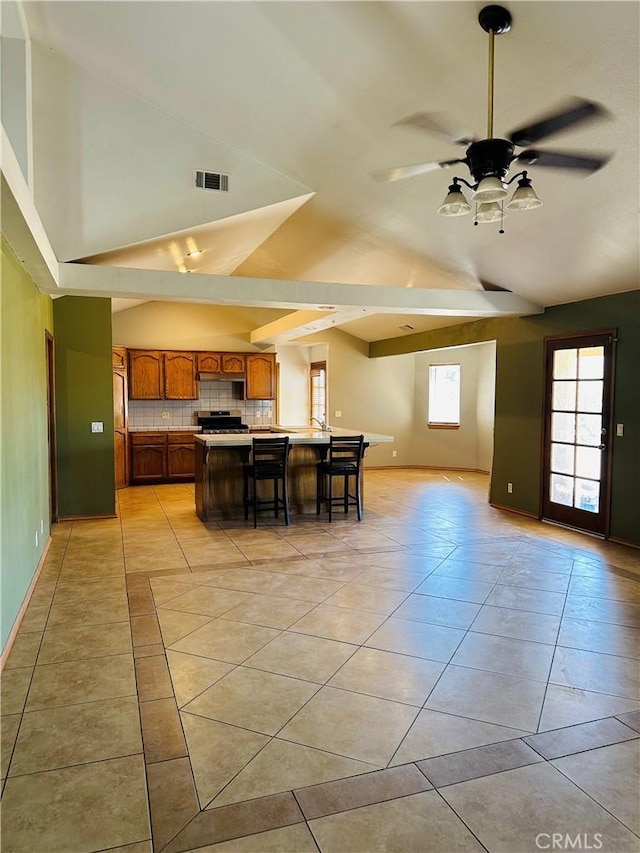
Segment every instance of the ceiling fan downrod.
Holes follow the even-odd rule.
[[[487,139],[493,139],[494,109],[494,68],[495,64],[494,51],[494,38],[496,34],[502,34],[507,32],[511,29],[512,17],[508,10],[498,5],[490,5],[483,8],[480,12],[478,18],[480,25],[489,35],[488,85]]]

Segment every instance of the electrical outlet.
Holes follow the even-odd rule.
[[[256,419],[261,419],[262,417],[262,413],[259,411],[257,411],[256,414]]]
[[[507,492],[510,494],[514,493],[513,492],[513,484],[509,482],[508,484],[507,482]]]
[[[103,422],[91,422],[91,432],[94,433],[103,433],[104,429],[104,427]]]
[[[393,450],[392,453],[392,457],[397,457],[397,450]]]
[[[162,411],[161,414],[161,418],[164,419],[169,419],[172,417],[171,416],[170,412],[166,411]]]
[[[336,410],[334,413],[335,418],[341,418],[342,416],[342,411],[340,410]]]

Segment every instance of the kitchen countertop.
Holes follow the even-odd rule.
[[[307,427],[297,427],[278,425],[272,425],[270,428],[273,433],[289,435],[291,445],[302,444],[328,444],[331,435],[338,436],[349,436],[363,434],[367,444],[389,443],[395,441],[393,436],[373,433],[360,429],[350,429],[331,427],[327,430],[314,429]],[[208,447],[251,446],[254,434],[266,437],[264,432],[249,434],[221,434],[207,435],[199,434],[195,435],[195,439]]]
[[[132,426],[128,427],[128,432],[173,432],[198,433],[200,429],[196,426],[190,425],[192,426]]]

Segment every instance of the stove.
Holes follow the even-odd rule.
[[[240,411],[220,410],[212,411],[200,411],[196,412],[198,429],[201,434],[242,434],[249,433],[250,429],[248,425],[241,423]]]

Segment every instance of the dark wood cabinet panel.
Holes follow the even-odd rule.
[[[158,351],[129,350],[129,399],[164,399],[164,364],[163,353]]]
[[[134,432],[130,434],[131,454],[131,482],[138,485],[156,482],[177,482],[193,480],[195,472],[193,432]]]
[[[125,350],[124,367],[114,366],[113,373],[113,397],[114,419],[114,453],[115,489],[121,489],[128,485],[127,421],[127,404],[128,400],[127,387],[126,354]],[[114,356],[114,365],[120,361]]]
[[[127,351],[126,347],[120,347],[114,346],[112,349],[112,365],[114,368],[118,368],[126,370],[127,364]]]
[[[166,446],[164,442],[160,444],[140,445],[132,444],[131,453],[131,482],[140,484],[145,483],[160,482],[166,479]]]
[[[173,351],[164,353],[164,399],[198,399],[196,376],[195,356],[193,352],[183,352]]]
[[[115,430],[114,435],[114,456],[115,478],[115,489],[122,489],[128,485],[128,465],[127,442],[127,436],[126,431]]]
[[[192,439],[191,444],[169,444],[167,450],[167,478],[170,480],[193,480],[195,473],[195,462],[194,443]]]
[[[275,395],[275,354],[259,353],[261,354],[247,354],[246,359],[246,399],[273,399]]]

